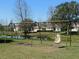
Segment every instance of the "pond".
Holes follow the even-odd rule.
[[[22,36],[9,36],[3,35],[1,36],[0,37],[1,38],[9,38],[20,39],[24,39],[24,37]]]

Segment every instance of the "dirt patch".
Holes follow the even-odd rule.
[[[33,45],[30,43],[19,43],[16,45],[20,45],[29,46]]]

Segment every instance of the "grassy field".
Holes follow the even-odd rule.
[[[62,35],[62,39],[63,41],[59,44],[54,44],[53,41],[47,41],[43,40],[41,45],[41,41],[39,40],[15,40],[9,43],[0,43],[0,59],[79,59],[79,35],[72,35],[71,39],[72,37],[72,45],[70,48],[69,44],[69,40],[67,43],[67,48],[66,45],[66,39],[67,39],[71,38],[68,36]],[[61,46],[66,46],[63,48],[58,48]],[[53,33],[52,35],[48,35],[52,37]]]
[[[50,41],[43,41],[42,45],[41,43],[40,45],[40,41],[35,41],[34,39],[32,43],[33,45],[32,46],[27,44],[27,43],[31,43],[31,40],[16,40],[15,42],[9,43],[4,43],[0,44],[0,59],[79,59],[79,47],[78,46],[74,46],[68,47],[70,46],[63,48],[58,48],[59,44],[58,46],[54,46],[52,43],[54,42]],[[62,44],[59,45],[62,46]],[[23,43],[25,44],[22,44]]]

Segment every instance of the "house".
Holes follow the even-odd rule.
[[[43,31],[55,31],[57,32],[61,31],[61,24],[57,23],[59,24],[53,24],[49,22],[39,22],[35,24],[37,25],[35,26],[34,27],[34,28],[32,32],[36,32],[40,30]]]
[[[56,23],[52,22],[54,23],[46,22],[38,22],[34,23],[36,25],[34,25],[32,30],[29,32],[38,32],[39,30],[44,31],[53,31],[60,32],[63,26],[62,23],[59,22],[59,23],[54,22]],[[79,22],[73,22],[72,20],[71,25],[72,27],[71,31],[74,32],[75,30],[75,32],[79,31]],[[14,30],[15,31],[19,31],[20,27],[20,25],[18,24],[16,24]],[[64,23],[63,22],[63,24],[64,24]]]
[[[73,24],[72,22],[72,27],[71,31],[74,32],[78,32],[79,30],[79,22],[74,22]]]
[[[20,27],[18,24],[16,26],[15,24],[14,32],[19,31]]]
[[[53,28],[51,23],[45,22],[39,22],[35,24],[37,25],[35,26],[34,27],[33,32],[36,32],[40,30],[43,31],[50,31],[55,29]]]
[[[55,31],[57,32],[61,31],[61,27],[60,24],[55,24]]]

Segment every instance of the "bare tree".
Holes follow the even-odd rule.
[[[27,19],[28,15],[28,8],[26,3],[25,0],[17,0],[16,7],[16,14],[19,20],[23,21],[23,20]]]
[[[28,7],[25,0],[17,0],[16,10],[16,14],[18,18],[21,22],[20,23],[20,28],[22,29],[25,39],[26,37],[29,32],[30,30],[31,32],[32,26],[33,22],[32,24],[33,21],[32,20],[28,18],[29,14]]]
[[[55,8],[51,6],[48,8],[48,21],[51,21],[52,16],[53,18],[54,10]]]

